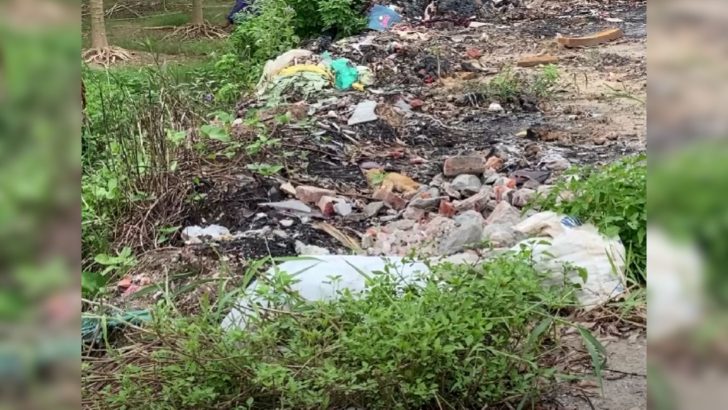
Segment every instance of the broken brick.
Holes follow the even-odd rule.
[[[404,209],[407,203],[404,199],[385,187],[382,187],[374,192],[373,197],[375,199],[384,202],[386,206],[393,209],[398,210]]]
[[[486,171],[488,169],[492,169],[496,171],[499,171],[503,166],[503,161],[500,157],[495,156],[488,158],[488,159],[485,164]]]
[[[123,277],[117,284],[118,289],[122,290],[122,291],[127,289],[128,288],[132,285],[132,279],[129,277]]]
[[[455,215],[456,211],[452,203],[446,200],[442,200],[440,201],[439,210],[439,214],[441,215],[449,218]]]
[[[520,67],[531,67],[540,65],[555,64],[559,61],[558,57],[548,54],[542,55],[530,56],[523,58],[516,63]]]
[[[317,204],[322,196],[335,196],[337,193],[331,190],[312,186],[302,185],[295,188],[296,198],[306,203]]]
[[[469,155],[471,156],[459,156],[451,157],[445,160],[443,168],[443,172],[445,176],[452,177],[464,174],[481,174],[487,169],[486,162],[482,156]]]
[[[475,48],[468,48],[466,51],[466,56],[471,59],[478,59],[482,56],[482,52],[479,49]]]
[[[335,206],[336,198],[329,196],[322,196],[317,203],[318,208],[320,209],[323,215],[329,217],[334,215],[335,211]]]
[[[413,110],[417,110],[421,108],[424,104],[424,101],[415,98],[410,101],[409,104]]]
[[[557,38],[557,42],[567,48],[580,47],[586,47],[598,45],[606,42],[615,40],[620,38],[624,35],[622,30],[618,28],[612,28],[588,36],[580,37],[561,37]]]

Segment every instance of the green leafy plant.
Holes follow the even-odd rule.
[[[607,236],[619,236],[627,249],[629,258],[628,274],[634,280],[640,283],[646,283],[646,226],[647,220],[646,203],[647,199],[646,194],[647,163],[645,155],[635,155],[600,168],[594,167],[576,168],[568,172],[556,186],[546,194],[536,199],[532,206],[543,209],[549,209],[565,214],[577,217],[593,223]]]
[[[542,68],[542,69],[532,82],[531,85],[531,92],[538,97],[549,97],[553,92],[554,87],[557,83],[560,77],[560,74],[557,66],[553,64],[549,64]]]
[[[279,164],[255,163],[247,165],[248,169],[260,175],[265,177],[272,176],[277,174],[284,169],[284,166]]]

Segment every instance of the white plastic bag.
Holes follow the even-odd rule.
[[[347,255],[323,255],[304,259],[288,261],[268,270],[265,275],[272,276],[276,269],[296,276],[298,282],[291,286],[293,292],[297,292],[304,300],[311,301],[331,300],[336,298],[340,290],[347,289],[353,293],[363,292],[366,288],[366,277],[375,272],[381,272],[388,268],[390,272],[401,278],[403,285],[422,283],[422,275],[430,272],[428,267],[424,263],[418,262],[405,262],[399,257],[384,258],[380,257]],[[248,316],[254,313],[254,306],[266,307],[268,303],[255,293],[259,282],[255,282],[248,287],[245,294],[222,322],[222,329],[245,328]],[[334,276],[338,277],[336,281],[331,280]]]
[[[582,285],[577,294],[577,298],[581,305],[588,309],[601,305],[624,292],[625,250],[619,238],[608,238],[598,232],[597,228],[590,224],[580,224],[572,218],[550,212],[542,212],[532,216],[515,226],[515,230],[530,236],[512,249],[519,250],[523,244],[532,249],[536,269],[550,274],[551,283],[556,284],[564,283],[564,280]],[[568,270],[564,279],[565,265],[571,265],[585,269],[588,274],[585,283],[577,270]]]

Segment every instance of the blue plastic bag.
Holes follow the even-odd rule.
[[[402,16],[393,10],[387,7],[379,5],[375,5],[370,11],[369,16],[368,28],[377,31],[387,31],[395,24],[402,20]]]

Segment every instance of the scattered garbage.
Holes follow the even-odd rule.
[[[193,244],[202,244],[205,240],[214,241],[224,241],[233,239],[233,237],[228,229],[228,228],[218,225],[213,224],[206,227],[194,226],[185,227],[182,232],[182,238],[186,244],[190,245]]]
[[[129,324],[136,326],[140,326],[152,320],[150,311],[146,309],[141,310],[132,310],[124,312],[119,312],[113,315],[96,315],[86,313],[82,314],[81,331],[82,340],[84,344],[100,343],[113,331],[121,328]]]
[[[422,275],[428,275],[430,271],[426,264],[419,262],[407,262],[398,257],[387,258],[349,255],[320,255],[313,258],[304,258],[297,260],[287,261],[267,271],[265,275],[270,278],[278,271],[286,272],[295,276],[297,280],[290,285],[291,291],[298,293],[305,301],[324,301],[336,299],[342,290],[349,290],[353,295],[366,291],[366,277],[379,272],[394,271],[402,281],[402,286],[422,283]],[[269,302],[257,294],[259,281],[255,281],[248,287],[245,295],[239,299],[235,306],[223,320],[221,324],[224,330],[245,329],[248,318],[261,308],[269,307]],[[338,279],[332,281],[333,276]]]
[[[624,277],[626,251],[619,238],[608,238],[601,234],[596,227],[590,224],[574,225],[576,220],[551,212],[542,212],[532,216],[515,226],[515,230],[530,237],[512,248],[518,251],[523,245],[531,249],[535,268],[550,275],[552,285],[564,284],[564,279],[581,287],[575,292],[580,305],[588,309],[601,305],[625,292]]]
[[[335,87],[340,90],[347,90],[351,88],[353,84],[357,82],[359,78],[359,71],[355,65],[348,59],[344,58],[340,58],[330,62],[329,66],[335,76]]]
[[[354,111],[346,124],[351,125],[355,125],[373,121],[377,120],[379,118],[375,112],[377,105],[376,101],[368,100],[360,102],[355,108]]]
[[[392,28],[393,25],[399,23],[402,19],[401,15],[391,8],[380,5],[375,5],[371,10],[368,17],[368,28],[372,30],[381,31],[386,31]]]
[[[266,88],[267,83],[271,81],[276,74],[296,61],[296,60],[301,59],[309,58],[314,54],[310,50],[292,49],[282,54],[273,60],[269,60],[264,66],[263,73],[256,87],[259,93],[262,94],[262,90]]]

